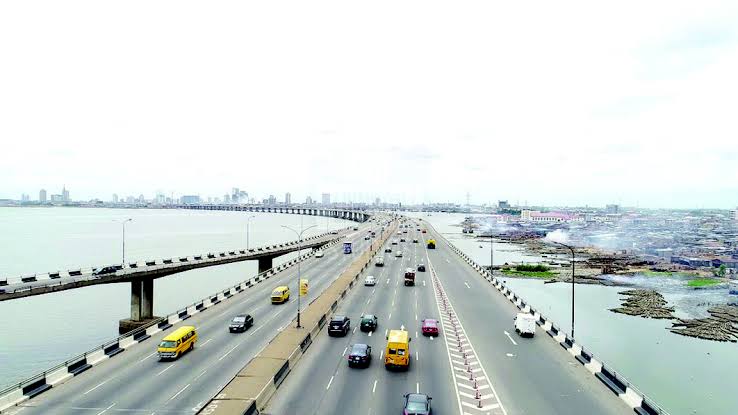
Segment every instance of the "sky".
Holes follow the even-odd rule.
[[[602,206],[609,203],[641,207],[736,208],[738,197],[738,1],[509,2],[471,1],[295,1],[246,2],[138,1],[117,2],[95,1],[0,1],[0,198],[18,199],[26,192],[35,200],[41,187],[58,194],[65,184],[74,199],[110,199],[113,194],[152,197],[157,191],[177,195],[221,196],[237,186],[258,199],[290,192],[294,202],[329,191],[334,201],[454,202],[480,204],[505,200],[522,205],[567,206]]]

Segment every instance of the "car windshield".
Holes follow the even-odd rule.
[[[426,403],[423,401],[408,401],[407,408],[405,408],[409,411],[424,411],[428,408],[426,408]]]
[[[176,342],[174,341],[162,341],[159,346],[159,347],[166,348],[173,348],[176,346]]]
[[[336,324],[341,324],[343,322],[344,318],[345,317],[339,316],[332,318],[331,323]]]
[[[281,291],[277,290],[275,290],[274,292],[273,290],[272,296],[281,296]]]
[[[234,323],[244,323],[246,319],[245,317],[241,316],[237,317],[236,316],[233,320]]]
[[[371,322],[373,320],[373,316],[371,315],[367,315],[362,318],[362,322]]]
[[[367,346],[363,344],[357,344],[352,347],[351,354],[354,355],[365,355],[366,353]]]

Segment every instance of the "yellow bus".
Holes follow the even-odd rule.
[[[194,349],[194,345],[197,339],[197,334],[194,326],[183,326],[166,336],[158,346],[158,355],[160,360],[176,359],[187,351]]]
[[[285,286],[280,286],[275,288],[270,297],[273,304],[280,304],[285,302],[289,300],[290,295],[290,291],[289,287]]]
[[[411,340],[407,331],[403,330],[390,330],[387,337],[387,344],[385,352],[385,369],[395,369],[408,370],[410,362],[410,352],[409,343]]]

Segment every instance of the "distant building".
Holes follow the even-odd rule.
[[[26,202],[30,201],[30,196],[27,194],[22,194],[21,196],[21,200],[22,202]]]
[[[311,196],[307,196],[306,201],[305,203],[309,205],[312,205],[314,202]]]
[[[620,213],[620,206],[616,204],[610,204],[606,205],[606,213],[611,214],[616,214]]]
[[[69,191],[63,186],[62,192],[61,197],[62,195],[62,200],[63,202],[67,202],[71,200],[70,199]]]
[[[43,203],[47,201],[47,193],[45,189],[41,189],[39,192],[39,202]]]
[[[576,220],[583,220],[573,216],[569,214],[557,212],[544,212],[528,210],[521,210],[521,220],[526,221],[542,223],[546,223],[565,222]]]
[[[54,194],[52,194],[50,198],[51,202],[54,203],[60,203],[64,200],[63,199],[62,195]]]
[[[323,193],[322,196],[322,204],[327,206],[328,205],[332,204],[331,203],[330,193]]]
[[[135,202],[135,198],[132,196],[127,196],[126,199],[126,203],[129,204],[134,204]]]
[[[119,198],[117,194],[114,193],[112,196],[112,203],[117,204],[119,202]]]
[[[197,195],[183,195],[181,198],[181,203],[184,204],[199,204],[200,202],[200,197]]]
[[[270,205],[276,205],[277,201],[275,196],[270,194],[267,203]]]
[[[732,212],[733,220],[738,221],[738,207],[735,207],[737,208],[733,211]]]
[[[291,205],[291,195],[288,191],[285,195],[285,204],[289,205],[290,203]]]
[[[498,208],[501,209],[506,209],[510,208],[510,205],[508,201],[506,200],[499,200],[498,203]]]
[[[226,204],[229,204],[231,201],[231,195],[225,194],[223,198],[223,202]]]

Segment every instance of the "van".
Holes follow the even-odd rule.
[[[160,360],[176,359],[187,351],[194,349],[194,345],[197,339],[197,334],[194,326],[183,326],[166,336],[161,342],[158,347],[158,355]]]
[[[532,315],[528,313],[517,313],[514,322],[515,331],[522,337],[532,337],[535,335],[536,327],[536,318]]]
[[[280,286],[275,288],[271,295],[271,300],[272,304],[280,304],[285,302],[289,300],[290,292],[289,287],[285,286]]]
[[[385,362],[385,368],[389,370],[394,369],[408,370],[410,362],[410,352],[409,343],[411,340],[407,331],[403,330],[390,330],[387,337],[387,343],[384,360]]]

